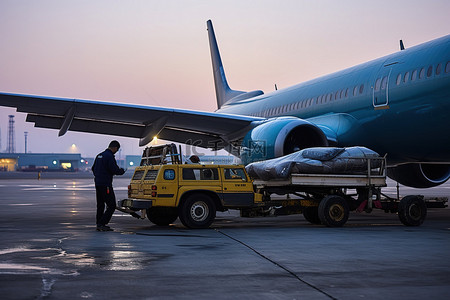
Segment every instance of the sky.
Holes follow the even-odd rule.
[[[329,0],[299,1],[287,0],[242,0],[212,1],[204,0],[162,1],[76,0],[42,0],[38,1],[2,0],[0,4],[0,91],[5,92],[60,97],[210,111],[216,110],[216,103],[206,24],[207,19],[212,19],[229,85],[234,89],[248,91],[260,89],[266,92],[286,87],[399,51],[399,39],[408,47],[450,34],[450,0],[409,1]],[[85,157],[92,157],[107,147],[110,140],[116,139],[122,144],[121,155],[141,154],[137,139],[83,133],[69,132],[59,138],[57,130],[34,128],[32,123],[25,122],[26,115],[0,106],[1,151],[5,151],[7,143],[8,115],[15,114],[16,152],[24,152],[24,132],[28,131],[28,152],[80,153]],[[184,152],[195,151],[188,147]]]

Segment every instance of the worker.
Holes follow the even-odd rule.
[[[106,150],[96,156],[92,169],[94,175],[94,179],[96,191],[97,208],[96,219],[97,231],[113,231],[113,229],[107,226],[116,208],[116,200],[112,185],[113,177],[115,175],[123,175],[126,171],[118,166],[114,155],[119,150],[120,146],[119,142],[113,139]],[[105,211],[105,203],[107,207]]]

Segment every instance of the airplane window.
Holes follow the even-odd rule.
[[[402,73],[398,74],[396,81],[396,84],[399,85],[401,81],[402,74],[400,74]]]
[[[340,94],[340,98],[344,98],[345,94],[345,90],[343,90],[345,89],[341,90]]]
[[[364,84],[362,84],[359,89],[359,93],[362,94],[364,90]]]
[[[408,80],[409,78],[409,72],[406,72],[404,76],[404,79],[403,80],[405,84]]]
[[[381,88],[382,90],[386,89],[387,83],[387,76],[383,77],[381,84]]]
[[[375,89],[374,87],[375,91],[378,91],[380,89],[381,79],[382,78],[378,78],[375,83]]]
[[[424,77],[425,73],[425,69],[423,68],[422,67],[419,73],[419,79],[425,78]]]
[[[413,82],[417,77],[417,70],[414,70],[412,74],[411,79]]]
[[[345,96],[347,99],[348,95],[349,89],[347,88],[345,91]]]
[[[358,88],[359,87],[355,86],[353,92],[353,96],[356,96],[357,94]]]
[[[338,100],[339,98],[339,92],[338,90],[335,94],[335,100]]]
[[[433,71],[433,67],[431,66],[429,66],[427,70],[427,77],[430,77],[431,76]]]
[[[442,65],[440,62],[436,68],[436,75],[440,75],[442,67]]]
[[[445,73],[449,73],[450,71],[450,61],[446,63],[445,72]]]

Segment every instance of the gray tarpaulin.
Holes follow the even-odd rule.
[[[366,172],[368,167],[367,162],[367,158],[377,158],[381,157],[376,152],[364,147],[335,148],[331,147],[317,147],[315,148],[309,148],[281,157],[264,161],[252,163],[246,166],[246,170],[250,177],[264,180],[277,179],[285,179],[292,174],[356,174]],[[371,168],[378,168],[382,165],[380,160],[373,160],[371,163]]]

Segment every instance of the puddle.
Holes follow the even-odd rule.
[[[73,276],[77,276],[81,274],[75,270],[71,270],[65,271],[58,269],[32,265],[13,263],[0,263],[0,275],[21,275],[28,274],[26,275],[35,274],[47,274],[52,275]]]
[[[146,252],[136,251],[132,251],[133,246],[128,243],[118,243],[110,246],[109,249],[94,249],[77,253],[69,253],[62,248],[32,248],[29,246],[20,246],[0,250],[0,274],[44,274],[69,276],[74,276],[79,275],[78,270],[84,268],[99,268],[114,271],[131,271],[144,269],[150,264],[154,262],[167,257],[169,255],[151,254]],[[58,245],[61,245],[66,237],[57,241]],[[37,242],[41,241],[48,242],[48,240],[42,240],[36,239]],[[28,263],[21,263],[26,259]]]

